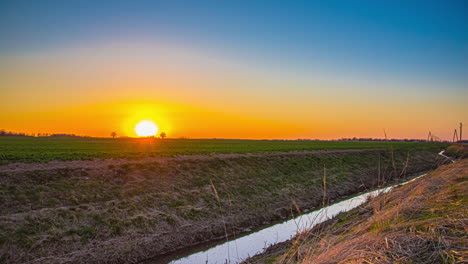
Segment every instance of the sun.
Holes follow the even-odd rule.
[[[155,136],[159,130],[157,125],[153,122],[149,120],[141,120],[135,127],[135,131],[138,136],[142,137]]]

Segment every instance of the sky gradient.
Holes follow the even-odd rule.
[[[0,128],[31,133],[66,133],[109,137],[112,130],[121,136],[136,136],[132,128],[139,120],[151,119],[170,137],[210,138],[295,139],[299,138],[384,137],[384,129],[390,138],[425,138],[429,130],[442,139],[452,139],[453,131],[461,121],[468,125],[468,4],[464,1],[150,1],[93,1],[89,0],[53,1],[0,1],[0,114]]]

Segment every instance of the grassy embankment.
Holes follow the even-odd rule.
[[[244,140],[176,139],[146,139],[124,138],[120,139],[100,138],[58,138],[54,137],[48,138],[14,137],[0,137],[0,165],[15,162],[44,162],[56,160],[87,160],[97,158],[127,158],[136,159],[144,157],[176,156],[180,155],[232,153],[256,153],[278,151],[293,151],[343,149],[373,149],[377,148],[386,149],[392,148],[396,149],[419,150],[436,150],[447,146],[447,144],[441,143],[382,142],[347,142],[325,141],[282,141],[260,140]]]
[[[341,214],[333,219],[306,232],[300,234],[294,239],[271,247],[265,253],[250,259],[245,263],[466,263],[468,256],[467,246],[468,212],[468,159],[463,159],[456,163],[443,166],[426,176],[406,185],[373,199],[366,204],[349,212]],[[466,157],[468,152],[460,145],[449,148],[448,152],[460,158]]]
[[[19,138],[16,145],[3,138],[1,144],[3,161],[47,161],[61,156],[64,160],[97,157],[137,157],[140,145],[147,148],[143,155],[172,156],[178,154],[276,151],[333,148],[375,148],[392,145],[393,150],[355,150],[224,155],[168,157],[100,162],[82,161],[61,162],[60,166],[28,164],[0,167],[0,260],[12,262],[30,261],[47,262],[60,262],[66,260],[78,262],[120,261],[139,260],[202,242],[221,238],[227,234],[233,235],[275,220],[290,217],[293,200],[302,208],[317,207],[322,203],[322,170],[327,167],[329,199],[336,199],[377,185],[385,179],[432,168],[440,144],[389,143],[383,142],[307,142],[285,141],[175,140],[154,141],[152,145],[143,140],[79,139]]]
[[[238,234],[249,228],[255,228],[275,220],[290,217],[293,210],[293,200],[303,209],[320,206],[322,202],[322,171],[327,167],[328,199],[337,199],[378,185],[380,181],[394,177],[402,177],[406,174],[433,168],[436,157],[435,151],[397,149],[395,150],[354,150],[232,155],[224,155],[158,158],[142,162],[136,160],[112,164],[100,162],[78,161],[69,162],[76,167],[33,169],[35,164],[28,164],[28,169],[2,171],[0,178],[0,260],[10,262],[31,261],[41,263],[79,262],[96,263],[105,261],[112,262],[124,262],[140,260],[206,241],[222,238],[226,235]],[[94,166],[83,166],[90,163]]]

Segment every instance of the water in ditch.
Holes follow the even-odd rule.
[[[406,184],[419,178],[425,175],[424,174],[406,182],[387,187],[368,192],[360,195],[302,215],[290,220],[270,226],[247,235],[222,243],[213,246],[207,249],[204,249],[186,256],[170,260],[149,262],[152,263],[188,264],[201,263],[216,263],[223,264],[227,263],[232,264],[241,262],[247,258],[263,252],[268,246],[291,239],[298,233],[306,230],[335,216],[341,212],[345,212],[357,207],[362,204],[370,198],[389,191],[396,186]]]

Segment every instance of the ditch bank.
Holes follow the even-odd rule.
[[[278,153],[198,156],[179,158],[158,158],[142,160],[98,162],[91,166],[84,161],[81,165],[76,162],[63,162],[50,168],[11,169],[0,171],[0,261],[12,263],[28,262],[35,263],[135,263],[199,244],[242,234],[282,219],[287,219],[297,215],[297,208],[305,211],[320,207],[325,202],[344,198],[383,184],[391,180],[435,168],[438,160],[437,153],[421,151],[381,150],[342,150]],[[323,195],[324,171],[326,175],[327,190],[325,199]]]
[[[468,238],[466,233],[468,208],[468,158],[442,166],[422,177],[405,185],[397,187],[387,193],[383,193],[351,211],[342,213],[327,221],[299,233],[292,239],[269,247],[262,253],[245,260],[243,264],[279,263],[402,263],[465,263],[468,256],[466,248]]]

